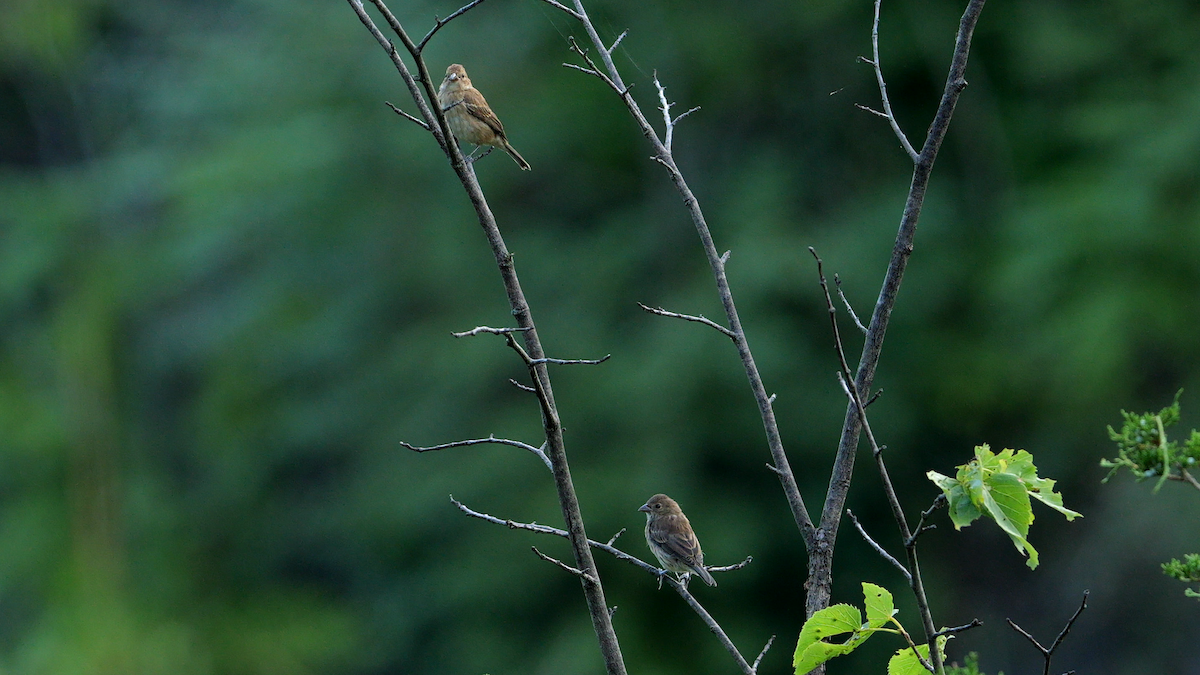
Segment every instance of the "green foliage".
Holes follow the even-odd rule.
[[[888,675],[925,675],[930,671],[923,665],[922,660],[928,663],[930,657],[928,644],[916,644],[916,654],[912,647],[904,647],[896,651],[889,660],[887,671]],[[938,636],[936,642],[941,658],[945,658],[945,646],[950,636]]]
[[[1008,448],[995,455],[986,444],[975,447],[975,459],[959,467],[955,479],[933,471],[927,472],[927,477],[941,488],[948,501],[951,520],[957,529],[961,529],[983,515],[991,517],[1004,532],[1010,536],[1018,550],[1028,554],[1028,566],[1032,569],[1037,567],[1039,560],[1037,551],[1026,538],[1034,518],[1031,499],[1036,499],[1061,513],[1070,521],[1082,515],[1064,507],[1061,494],[1053,491],[1055,480],[1038,477],[1032,455],[1025,450],[1015,451]]]
[[[979,657],[977,652],[969,652],[964,659],[963,665],[947,665],[945,669],[946,675],[986,675],[979,670],[978,663]],[[999,671],[998,675],[1004,675],[1003,671]]]
[[[1200,582],[1200,554],[1185,554],[1183,561],[1172,559],[1162,565],[1163,573],[1170,577],[1186,583],[1195,583]],[[1200,594],[1188,587],[1184,593],[1189,597],[1200,598]]]
[[[850,653],[859,647],[877,631],[908,635],[895,616],[896,611],[892,594],[880,586],[862,582],[866,615],[866,622],[858,608],[847,604],[836,604],[815,613],[803,624],[793,658],[793,665],[796,675],[803,675],[830,659]],[[889,661],[888,675],[916,675],[927,672],[909,645],[897,650]],[[929,659],[928,644],[918,644],[916,649],[923,659]],[[942,635],[937,640],[938,648],[944,658],[944,647],[948,638]],[[894,627],[886,627],[890,622]]]
[[[1111,470],[1102,481],[1106,482],[1123,467],[1128,469],[1138,481],[1158,476],[1154,491],[1158,490],[1167,479],[1180,479],[1186,470],[1194,468],[1200,460],[1200,431],[1193,430],[1187,440],[1181,443],[1167,439],[1166,429],[1179,422],[1180,418],[1179,398],[1184,390],[1180,389],[1175,395],[1172,404],[1155,413],[1135,414],[1122,410],[1123,422],[1120,433],[1108,426],[1109,437],[1117,444],[1118,454],[1113,460],[1102,459],[1100,465]]]

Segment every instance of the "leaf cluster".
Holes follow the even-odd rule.
[[[1121,411],[1124,421],[1119,432],[1108,426],[1109,437],[1117,444],[1118,452],[1117,458],[1101,460],[1101,466],[1112,469],[1103,481],[1108,481],[1120,468],[1126,467],[1139,481],[1156,476],[1160,478],[1154,489],[1159,489],[1164,481],[1172,477],[1179,478],[1184,470],[1195,467],[1200,460],[1200,431],[1193,430],[1187,440],[1182,443],[1167,440],[1165,429],[1179,422],[1180,418],[1179,398],[1184,390],[1180,389],[1176,394],[1172,404],[1155,413],[1148,412],[1139,414]]]
[[[949,503],[950,517],[956,529],[961,529],[983,515],[991,517],[1004,532],[1009,535],[1017,548],[1028,556],[1027,565],[1032,569],[1037,567],[1039,560],[1037,551],[1027,540],[1028,530],[1034,519],[1031,499],[1036,499],[1063,514],[1069,521],[1082,515],[1063,506],[1062,495],[1054,491],[1055,480],[1039,477],[1031,454],[1024,450],[1005,449],[998,454],[991,452],[987,444],[975,447],[975,458],[966,464],[960,465],[954,478],[932,471],[927,472],[926,476],[942,490]]]
[[[1183,562],[1174,558],[1162,565],[1163,573],[1170,577],[1186,583],[1193,583],[1200,582],[1200,554],[1185,554]],[[1185,589],[1185,596],[1200,598],[1200,593],[1190,589]]]
[[[904,636],[910,645],[897,650],[888,662],[888,675],[920,675],[928,672],[929,645],[912,645],[907,632],[894,616],[897,612],[891,592],[879,586],[864,581],[863,586],[866,621],[858,608],[848,604],[836,604],[814,613],[802,627],[793,659],[793,666],[797,675],[804,675],[830,659],[852,652],[877,632],[889,632]],[[938,636],[937,646],[943,658],[947,636]],[[832,639],[847,636],[839,641]],[[894,627],[886,627],[890,622]]]

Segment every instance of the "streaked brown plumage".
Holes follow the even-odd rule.
[[[684,577],[685,583],[687,575],[696,574],[709,586],[716,586],[716,582],[704,566],[702,549],[689,521],[676,502],[665,494],[656,494],[638,509],[648,515],[645,533],[648,546],[665,569]]]
[[[448,124],[456,139],[479,146],[487,145],[502,149],[512,157],[522,170],[530,170],[530,166],[507,140],[503,126],[480,92],[473,87],[462,64],[452,64],[448,68],[438,93],[438,102],[444,112]]]

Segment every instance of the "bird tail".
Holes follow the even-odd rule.
[[[523,170],[530,170],[531,168],[530,164],[520,155],[505,138],[501,147],[518,165]]]
[[[700,578],[708,585],[712,587],[716,587],[717,583],[708,571],[702,566],[697,565],[697,566],[693,568]]]

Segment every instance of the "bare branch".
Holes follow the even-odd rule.
[[[538,557],[546,561],[554,564],[566,571],[580,578],[589,583],[596,583],[596,579],[590,575],[576,568],[570,566],[557,559],[544,554],[538,550],[536,546],[532,546],[531,549]]]
[[[680,319],[704,324],[718,331],[732,339],[736,339],[736,335],[729,329],[701,315],[696,316],[671,312],[661,308],[652,308],[642,303],[638,302],[638,306],[647,312],[661,316]]]
[[[608,675],[626,675],[626,669],[590,545],[568,463],[561,419],[556,406],[547,362],[533,363],[546,357],[529,304],[519,281],[514,262],[470,162],[464,157],[439,105],[433,79],[419,47],[412,40],[382,0],[371,0],[407,49],[416,66],[417,76],[413,76],[393,45],[382,34],[367,14],[361,0],[348,0],[360,20],[385,50],[404,80],[423,118],[448,159],[476,213],[480,225],[491,249],[503,282],[511,313],[517,325],[523,329],[524,349],[517,345],[511,332],[504,337],[527,364],[541,411],[541,419],[546,441],[543,452],[554,477],[555,488],[566,528],[564,532],[570,542],[576,568],[593,577],[596,583],[583,583],[583,591],[591,620]],[[586,15],[581,11],[570,15],[586,20]]]
[[[907,582],[911,585],[912,581],[912,576],[908,569],[894,557],[889,554],[885,549],[871,538],[851,510],[848,508],[846,512],[853,525],[862,537],[879,555],[898,569],[905,578]]]
[[[498,335],[505,335],[516,332],[525,332],[532,329],[529,327],[497,328],[485,326],[479,326],[468,331],[460,332],[452,332],[453,337],[458,338],[475,336],[484,333]]]
[[[772,645],[776,637],[775,635],[772,635],[758,655],[751,666],[751,671],[757,672],[759,666],[763,658]]]
[[[537,359],[530,359],[529,365],[549,364],[562,365],[597,365],[603,363],[611,358],[611,353],[601,358],[592,360],[588,359],[561,359],[545,357]]]
[[[590,67],[590,71],[577,67],[579,69],[595,75],[607,84],[610,88],[622,95],[629,89],[614,81],[611,77],[598,67],[588,54],[588,50],[581,47],[572,35],[568,39],[571,50],[578,54]],[[608,53],[604,48],[603,43],[599,43],[599,49],[603,57],[610,60]]]
[[[841,282],[839,277],[835,272],[834,277],[835,285],[838,294],[854,323],[865,336],[867,329],[861,322],[850,303],[844,294],[842,290]],[[880,394],[877,391],[871,400],[867,401],[863,406],[866,407]]]
[[[532,393],[536,393],[536,389],[527,385],[521,383],[515,380],[516,379],[509,378],[509,382],[514,386],[523,391]]]
[[[621,42],[627,35],[629,31],[625,30],[618,36],[610,47],[607,48],[610,53],[614,51]]]
[[[864,408],[868,407],[879,398],[884,392],[884,388],[879,388],[879,389],[872,393],[871,397],[863,404]]]
[[[748,556],[742,561],[733,565],[723,566],[706,566],[706,569],[710,572],[724,572],[740,570],[752,562],[752,556]]]
[[[626,528],[622,528],[610,538],[607,543],[608,546],[612,546],[615,542],[626,530]]]
[[[955,627],[947,628],[938,631],[934,634],[934,638],[938,637],[957,634],[983,625],[982,621],[976,618],[969,623]]]
[[[919,161],[920,157],[901,129],[893,113],[887,93],[886,85],[880,65],[879,40],[879,28],[881,0],[874,0],[874,15],[872,29],[872,40],[873,60],[867,61],[873,68],[875,72],[884,110],[882,116],[886,118],[904,149],[914,163]],[[878,115],[877,111],[870,110]]]
[[[439,125],[439,120],[423,96],[418,81],[423,75],[419,70],[418,77],[414,77],[400,56],[396,48],[383,34],[366,12],[361,0],[347,0],[360,20],[388,55],[405,83],[426,125],[441,147],[446,150],[447,129]],[[432,90],[427,87],[427,92]]]
[[[501,444],[524,449],[536,455],[553,472],[553,467],[549,458],[545,452],[545,444],[539,448],[519,441],[495,437],[490,434],[488,438],[457,441],[433,446],[415,446],[403,441],[399,441],[403,447],[419,453],[442,450],[457,447],[462,447],[483,444]]]
[[[451,14],[446,19],[442,19],[435,17],[435,25],[417,45],[417,51],[422,52],[425,46],[435,33],[448,23],[462,15],[471,9],[481,4],[484,0],[474,0]]]
[[[385,100],[385,102],[394,112],[419,125],[427,131],[428,131],[432,128],[427,123],[406,112],[389,102]]]
[[[1028,639],[1043,656],[1044,660],[1044,666],[1043,675],[1049,675],[1052,656],[1054,652],[1062,643],[1074,623],[1087,606],[1087,601],[1090,591],[1085,589],[1081,604],[1049,648],[1043,646],[1030,634],[1010,619],[1006,619],[1007,623],[1016,631]]]
[[[599,78],[602,80],[606,79],[598,72],[590,68],[586,68],[573,64],[564,62],[561,65],[568,68],[574,69]]]
[[[966,85],[964,75],[970,50],[971,38],[986,0],[968,0],[956,37],[954,52],[942,97],[917,161],[887,271],[876,302],[853,381],[855,390],[864,397],[870,394],[884,339],[908,262],[913,251],[916,231],[931,173],[959,97]],[[861,431],[859,406],[848,404],[838,449],[820,522],[825,540],[835,540],[852,476]],[[815,551],[817,559],[810,562],[811,577],[806,612],[811,613],[828,605],[831,591],[832,549]],[[927,634],[934,632],[927,625]],[[815,553],[810,548],[810,559]]]
[[[886,119],[890,119],[886,113],[877,110],[868,106],[856,103],[855,107],[859,109],[870,113],[875,115]]]
[[[542,0],[543,2],[571,16],[577,20],[582,20],[582,16],[574,10],[554,0]]]

